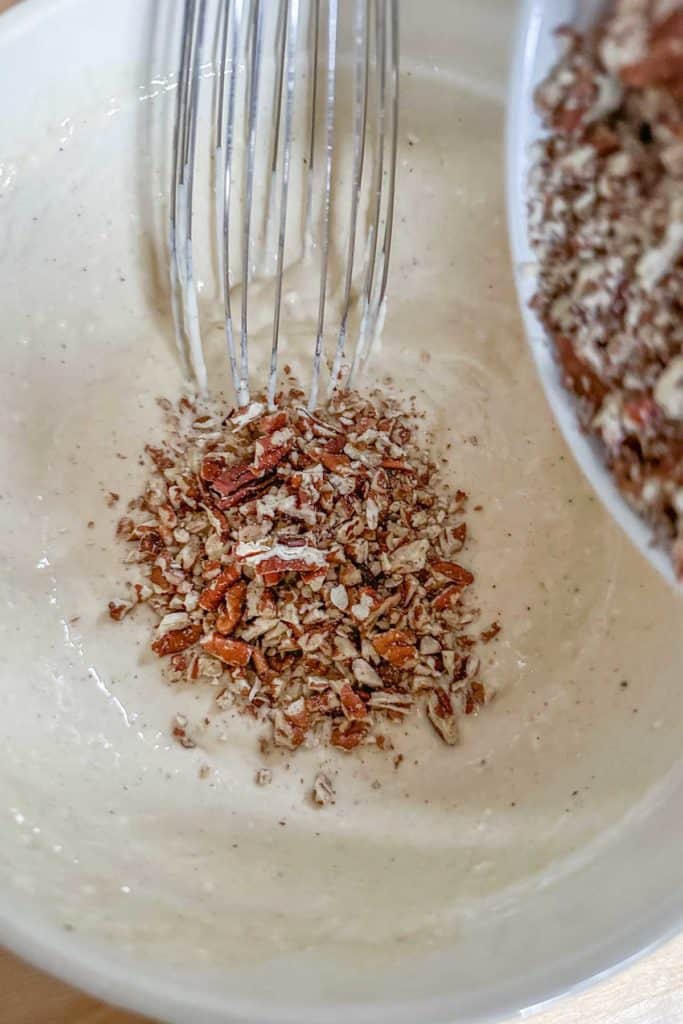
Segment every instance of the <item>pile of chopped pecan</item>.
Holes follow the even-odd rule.
[[[683,577],[683,2],[668,0],[619,0],[590,37],[563,30],[565,53],[537,92],[537,105],[550,133],[536,145],[530,177],[530,235],[538,263],[538,287],[533,304],[554,343],[566,385],[574,392],[583,424],[602,442],[607,462],[626,498],[653,526],[657,540],[670,550],[676,573]]]
[[[487,699],[474,647],[493,638],[500,627],[495,623],[479,637],[468,631],[478,612],[468,602],[473,575],[460,561],[466,538],[465,493],[446,491],[419,435],[419,417],[382,392],[337,394],[325,411],[312,415],[303,407],[303,394],[292,385],[272,412],[259,402],[225,416],[213,406],[182,399],[177,409],[162,402],[170,427],[166,443],[146,449],[153,470],[145,493],[130,504],[131,514],[120,520],[117,534],[131,546],[126,561],[137,565],[142,576],[125,599],[110,602],[110,615],[117,621],[141,602],[152,608],[159,620],[150,647],[167,664],[169,680],[195,685],[204,680],[214,686],[216,712],[233,707],[268,725],[271,743],[288,749],[327,744],[348,751],[361,745],[392,746],[385,727],[421,707],[445,743],[457,743],[459,715],[473,713]],[[176,727],[180,743],[193,745],[184,721]]]

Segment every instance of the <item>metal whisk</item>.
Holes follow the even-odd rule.
[[[225,341],[233,387],[240,406],[249,403],[249,297],[257,272],[256,250],[271,233],[275,238],[268,278],[272,283],[273,313],[267,396],[272,406],[277,386],[284,280],[288,260],[311,258],[312,271],[320,275],[313,337],[309,407],[318,405],[322,367],[329,373],[328,387],[349,386],[363,367],[384,315],[393,225],[398,129],[399,0],[272,0],[183,0],[182,36],[173,143],[170,207],[171,298],[179,349],[203,393],[207,389],[192,238],[199,186],[195,168],[202,151],[204,96],[209,85],[212,92],[212,152],[215,193],[210,207],[215,223],[218,274],[224,307]],[[329,323],[331,245],[339,257],[339,305],[334,329]],[[351,85],[349,101],[343,99],[340,77],[346,69]],[[292,178],[296,171],[302,180],[298,198],[293,201]],[[342,228],[333,233],[333,212]],[[350,172],[343,181],[342,161]]]

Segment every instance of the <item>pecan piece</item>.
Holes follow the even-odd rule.
[[[454,541],[462,548],[465,543],[467,535],[467,524],[464,522],[459,524],[451,529],[451,535]]]
[[[292,438],[291,431],[281,430],[259,439],[255,445],[253,469],[258,476],[273,469],[285,459],[292,447]]]
[[[673,88],[683,83],[683,10],[673,12],[661,22],[653,27],[649,42],[649,51],[639,62],[620,68],[620,76],[627,85],[641,89],[658,85]]]
[[[254,479],[253,483],[240,489],[228,496],[223,497],[218,500],[218,507],[222,510],[226,510],[244,505],[261,497],[267,492],[271,485],[272,481],[272,475],[261,479]]]
[[[271,669],[265,656],[259,648],[254,648],[252,655],[253,666],[260,680],[266,683],[272,682],[276,675]]]
[[[582,359],[578,356],[570,339],[559,334],[554,340],[558,357],[567,386],[573,390],[577,396],[586,398],[596,406],[600,405],[607,391],[606,386],[591,367]]]
[[[312,793],[312,797],[315,804],[321,807],[330,805],[335,803],[335,790],[332,782],[328,776],[322,772],[318,772],[315,778]]]
[[[164,548],[164,543],[160,534],[157,530],[151,530],[143,535],[139,545],[139,549],[144,561],[154,561]]]
[[[400,668],[405,666],[417,657],[417,649],[413,641],[413,635],[405,630],[397,629],[391,629],[371,639],[377,653],[395,667]]]
[[[385,457],[381,459],[380,465],[385,469],[397,472],[402,472],[411,475],[415,475],[415,471],[406,461],[402,459]]]
[[[485,688],[479,681],[472,681],[469,690],[467,694],[465,704],[465,714],[470,715],[480,706],[484,704],[486,700]]]
[[[499,622],[495,620],[488,629],[484,630],[480,635],[480,640],[485,644],[489,643],[492,640],[501,632],[501,626]]]
[[[276,709],[273,714],[273,741],[278,746],[283,746],[289,749],[293,750],[300,746],[304,741],[305,737],[305,733],[303,729],[290,721],[281,709]]]
[[[110,601],[108,605],[109,614],[112,619],[116,621],[121,621],[133,606],[130,602],[123,600],[118,601]]]
[[[462,586],[455,584],[451,584],[443,589],[432,602],[432,607],[437,611],[443,611],[454,606],[457,602],[462,592]]]
[[[173,460],[166,454],[162,448],[157,447],[147,444],[144,449],[154,464],[156,468],[160,473],[173,466]]]
[[[319,460],[328,471],[339,474],[342,474],[350,470],[351,465],[351,461],[348,456],[343,453],[337,454],[329,451],[321,450],[316,453]]]
[[[287,426],[288,422],[288,414],[284,411],[280,411],[262,416],[254,425],[261,435],[269,435]]]
[[[332,745],[341,749],[348,751],[353,749],[363,742],[368,732],[368,727],[363,723],[356,721],[346,723],[346,725],[333,728],[331,735],[330,741]]]
[[[264,475],[266,470],[260,471],[251,463],[242,463],[226,468],[214,460],[208,458],[203,461],[201,472],[202,479],[206,481],[217,497],[217,503],[220,509],[227,509],[243,504],[252,499],[261,495],[270,485],[270,477]]]
[[[129,517],[122,517],[117,524],[116,532],[116,536],[129,541],[134,536],[135,530],[135,522]]]
[[[150,572],[150,580],[157,588],[163,592],[166,592],[172,589],[171,585],[160,567],[155,565]]]
[[[446,577],[463,588],[475,582],[473,574],[457,563],[449,561],[436,561],[431,563],[432,570]]]
[[[217,617],[216,624],[217,631],[222,634],[229,634],[235,629],[241,619],[246,598],[247,588],[247,584],[241,580],[232,585],[225,593],[225,603],[226,611],[222,613]]]
[[[345,716],[351,720],[361,720],[367,717],[367,710],[363,701],[348,683],[344,683],[339,693],[340,700]]]
[[[201,593],[199,599],[199,606],[205,610],[217,610],[229,588],[239,580],[240,576],[240,569],[233,565],[223,570]]]
[[[311,562],[304,557],[300,558],[292,558],[284,559],[276,555],[258,562],[255,568],[258,575],[263,576],[274,574],[280,575],[286,572],[297,572],[305,575],[311,573]],[[317,576],[318,569],[312,574]]]
[[[427,714],[433,726],[445,742],[450,745],[456,745],[459,739],[459,732],[458,725],[450,697],[442,687],[436,687],[430,694],[427,701]]]
[[[630,397],[623,402],[623,419],[627,427],[636,428],[635,433],[639,430],[645,431],[658,425],[662,418],[662,414],[659,406],[652,395],[645,393],[641,393]]]
[[[291,702],[288,706],[284,708],[284,714],[288,721],[294,726],[304,731],[309,730],[311,723],[311,718],[305,702],[303,698],[299,698],[295,701]]]
[[[173,718],[172,729],[172,736],[177,739],[181,746],[190,749],[195,747],[196,743],[192,737],[188,734],[187,730],[188,722],[186,716],[178,714]]]
[[[159,656],[171,655],[182,651],[195,644],[202,635],[202,627],[198,624],[192,624],[180,629],[170,630],[155,639],[151,645],[153,651]]]
[[[202,639],[202,645],[207,652],[226,664],[233,667],[244,667],[248,664],[252,654],[253,648],[245,642],[240,640],[232,640],[215,632]]]

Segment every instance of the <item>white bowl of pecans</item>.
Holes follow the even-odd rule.
[[[288,268],[282,306],[283,373],[275,410],[255,401],[240,412],[231,401],[211,237],[195,232],[199,304],[212,391],[205,400],[187,386],[177,362],[167,287],[168,164],[181,5],[144,0],[25,0],[0,18],[3,367],[0,377],[1,544],[0,940],[16,954],[111,1003],[170,1022],[479,1022],[508,1018],[604,975],[679,928],[683,911],[681,742],[683,633],[676,593],[634,548],[588,487],[554,424],[520,325],[509,259],[500,175],[511,17],[509,0],[464,0],[403,5],[398,200],[386,322],[363,387],[311,412],[298,388],[316,329],[300,311],[311,280],[305,264]],[[271,321],[255,286],[250,297],[254,382],[269,360]],[[209,178],[211,163],[203,151],[196,172]]]
[[[531,0],[523,5],[508,114],[508,209],[518,291],[531,347],[555,416],[582,469],[611,512],[648,559],[676,586],[683,577],[683,358],[678,300],[681,244],[680,212],[676,199],[681,170],[678,115],[681,70],[676,56],[683,31],[683,17],[679,3],[602,2],[545,4]]]

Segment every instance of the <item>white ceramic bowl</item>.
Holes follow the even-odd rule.
[[[682,589],[675,578],[670,558],[662,549],[654,545],[648,525],[627,505],[606,468],[600,444],[580,429],[573,404],[562,384],[547,336],[529,303],[535,291],[534,256],[528,240],[526,198],[530,148],[541,132],[541,124],[533,103],[534,90],[558,58],[558,44],[553,32],[564,24],[589,25],[605,6],[603,0],[558,0],[551,5],[539,0],[522,0],[508,102],[507,147],[507,192],[511,247],[520,303],[529,342],[547,397],[557,421],[581,468],[607,508],[641,551],[675,588]]]
[[[0,559],[0,811],[0,938],[20,955],[105,999],[173,1022],[470,1022],[499,1019],[584,984],[677,930],[683,910],[683,791],[678,764],[683,728],[681,605],[593,499],[554,430],[519,329],[505,240],[501,139],[511,15],[509,0],[445,3],[404,4],[405,68],[399,214],[384,351],[419,384],[420,368],[431,359],[446,420],[457,430],[453,470],[485,507],[470,522],[482,602],[491,613],[504,609],[504,635],[486,656],[486,671],[507,684],[485,714],[463,724],[463,746],[448,751],[421,726],[399,741],[406,758],[398,772],[386,758],[328,758],[338,778],[338,804],[320,813],[303,798],[321,755],[304,751],[262,791],[252,781],[260,759],[250,723],[231,721],[226,742],[186,751],[168,740],[169,723],[182,698],[160,684],[139,619],[115,626],[103,614],[120,572],[111,536],[118,513],[103,501],[107,489],[131,496],[142,479],[135,454],[158,425],[153,397],[178,393],[163,262],[165,169],[155,162],[173,95],[167,24],[177,5],[164,0],[28,0],[0,18],[2,376],[0,380]],[[427,309],[443,336],[421,350]],[[204,695],[183,694],[189,713],[198,714]]]

